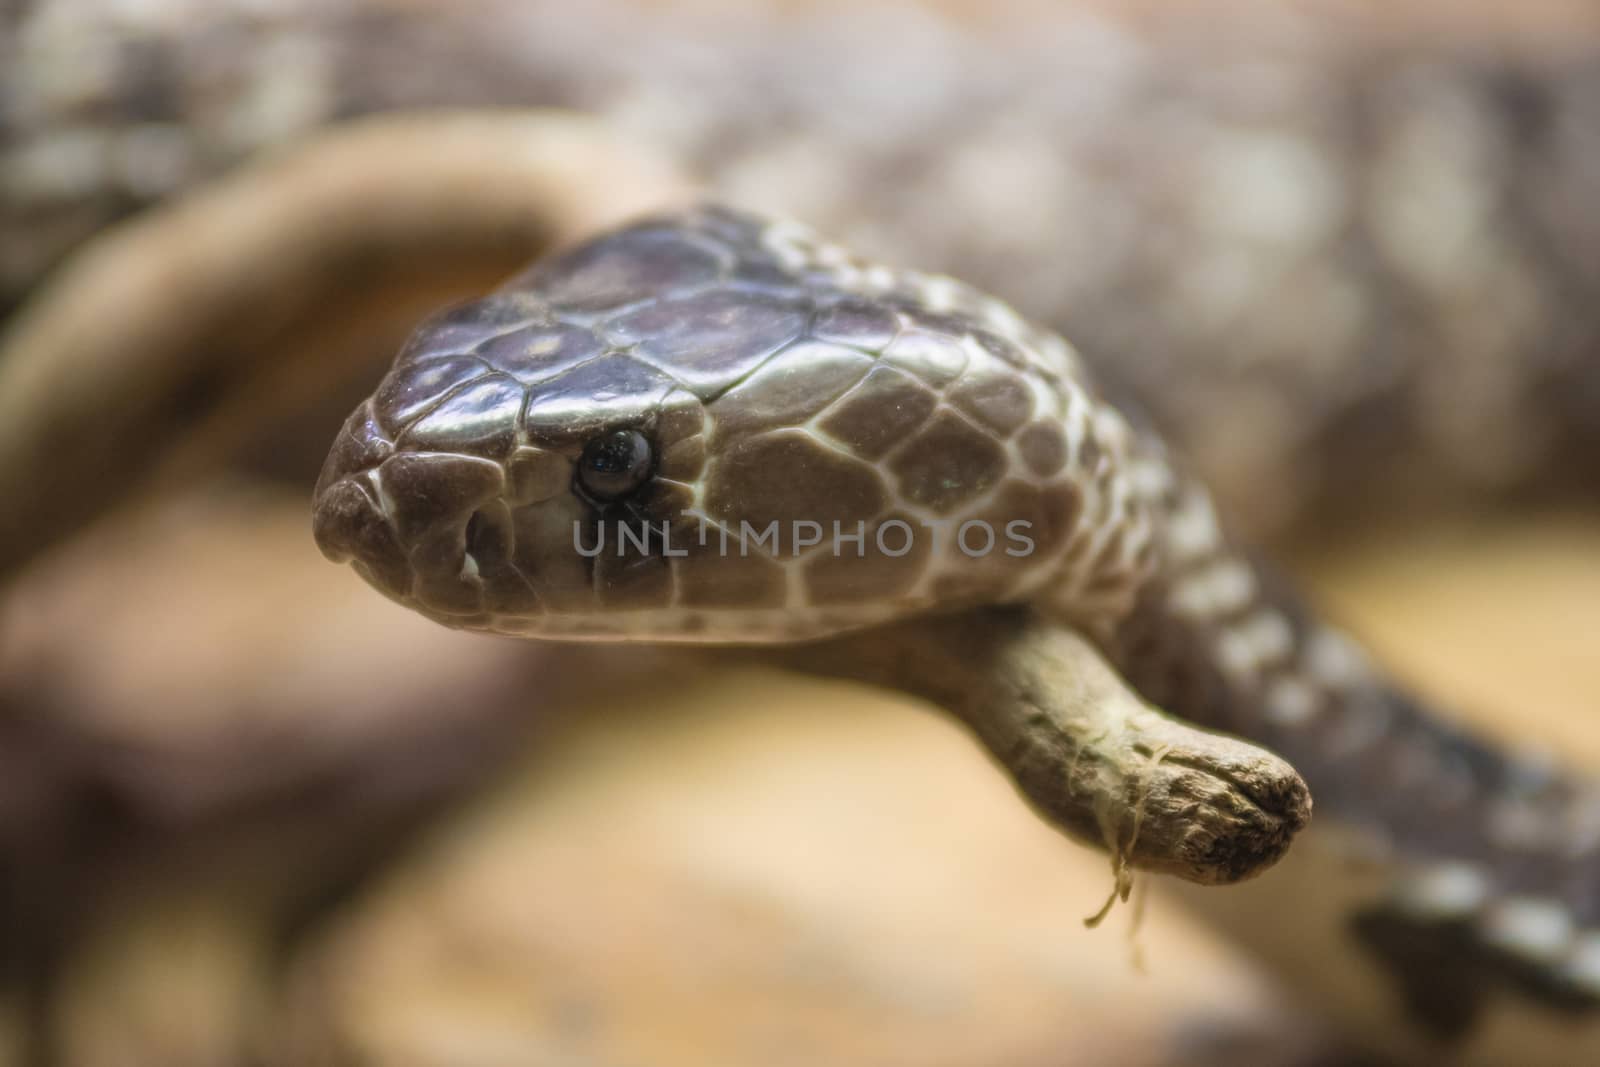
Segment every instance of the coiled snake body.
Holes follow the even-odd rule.
[[[1467,1033],[1501,992],[1585,1012],[1600,1001],[1595,917],[1594,793],[1443,726],[1387,681],[1346,637],[1312,618],[1280,581],[1225,537],[1206,493],[1167,459],[1158,440],[1103,399],[1070,346],[960,282],[870,264],[796,226],[715,208],[646,219],[536,266],[492,296],[439,317],[418,331],[378,390],[349,418],[326,463],[315,500],[318,543],[390,596],[449,625],[545,638],[743,643],[812,639],[929,611],[1011,602],[1088,635],[1142,694],[1183,718],[1257,739],[1306,767],[1328,840],[1343,834],[1349,846],[1322,888],[1335,924],[1371,964],[1391,968],[1421,1033],[1450,1038]],[[1321,919],[1308,900],[1301,941]],[[1368,880],[1354,904],[1336,890]]]

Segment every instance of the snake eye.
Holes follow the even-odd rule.
[[[648,478],[653,458],[651,444],[645,436],[636,430],[619,430],[588,441],[578,461],[577,478],[583,489],[598,500],[615,500],[635,490]]]

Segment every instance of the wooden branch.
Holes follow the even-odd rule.
[[[1123,895],[1129,868],[1165,873],[1208,886],[1236,882],[1264,871],[1284,855],[1296,833],[1310,821],[1309,788],[1284,760],[1247,742],[1193,727],[1150,707],[1134,694],[1083,636],[1021,610],[996,610],[905,623],[823,643],[766,652],[788,667],[812,673],[857,679],[924,697],[962,718],[1017,782],[1019,789],[1043,816],[1077,840],[1110,851]]]

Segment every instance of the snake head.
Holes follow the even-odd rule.
[[[378,388],[347,420],[325,463],[314,500],[314,533],[326,556],[352,566],[384,594],[452,626],[513,632],[597,637],[617,612],[666,606],[672,599],[665,559],[638,535],[633,553],[593,552],[597,539],[623,526],[636,536],[648,529],[657,539],[680,522],[703,462],[704,412],[700,398],[610,343],[602,330],[527,293],[507,292],[448,311],[420,326]]]
[[[700,209],[634,224],[542,262],[489,297],[435,317],[416,332],[374,394],[351,415],[329,455],[315,495],[315,532],[324,554],[353,567],[388,596],[450,625],[530,636],[582,639],[788,640],[863,626],[929,607],[1000,599],[1061,543],[1078,500],[1066,478],[1059,390],[1029,383],[1017,345],[948,310],[935,314],[912,291],[874,291],[840,283],[840,270],[863,271],[796,241],[791,228],[719,209]],[[956,548],[954,523],[986,526]],[[971,294],[946,280],[944,296]]]

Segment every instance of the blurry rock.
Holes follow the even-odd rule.
[[[20,1067],[24,1062],[24,1029],[21,1018],[21,1013],[15,997],[10,997],[0,994],[0,1067]]]
[[[1368,641],[1399,675],[1474,726],[1510,743],[1559,751],[1564,762],[1600,769],[1600,729],[1596,729],[1596,693],[1600,691],[1600,631],[1595,614],[1600,600],[1600,513],[1523,511],[1373,529],[1344,543],[1301,553],[1297,563],[1318,603]]]
[[[246,1040],[270,982],[273,942],[265,906],[281,888],[269,880],[244,885],[190,866],[191,879],[143,876],[119,887],[114,900],[104,902],[91,931],[80,934],[58,980],[48,1016],[50,1038],[60,1062],[78,1067],[112,1067],[133,1062],[189,1067],[245,1062]]]
[[[568,682],[594,691],[593,653],[476,639],[444,630],[376,597],[345,569],[328,565],[312,546],[305,500],[239,488],[211,488],[97,529],[34,568],[0,600],[0,986],[29,990],[34,1040],[68,1064],[216,1064],[240,1062],[278,943],[387,855],[442,801],[491,772],[516,745],[559,711]]]
[[[1226,949],[1156,904],[1131,946],[1116,922],[1093,932],[1082,925],[1112,884],[1106,859],[1074,847],[1031,815],[970,739],[939,715],[850,687],[740,670],[678,689],[641,691],[610,714],[591,707],[571,733],[523,756],[517,773],[444,825],[372,893],[355,900],[295,956],[283,1005],[274,1063],[477,1064],[1139,1064],[1206,1060],[1207,1050],[1255,1049],[1281,1063],[1309,1054],[1315,1040]]]
[[[558,694],[546,667],[581,651],[476,639],[443,629],[376,597],[349,569],[327,565],[310,541],[308,507],[300,497],[234,489],[196,493],[126,522],[108,523],[44,561],[0,600],[0,727],[30,741],[7,747],[0,811],[15,809],[20,783],[53,778],[96,790],[146,820],[189,823],[284,795],[376,803],[470,774]]]

